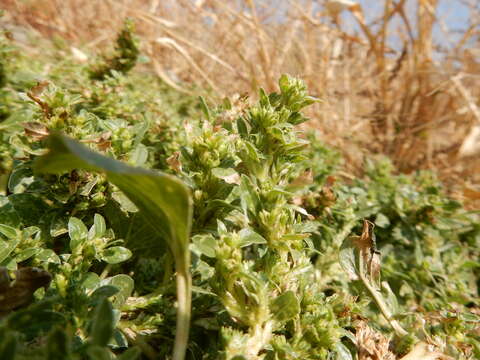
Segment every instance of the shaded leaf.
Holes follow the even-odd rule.
[[[103,298],[103,300],[99,303],[95,309],[93,319],[92,327],[90,336],[93,345],[102,346],[106,346],[112,336],[114,327],[114,318],[112,305],[110,303],[107,298]]]
[[[90,359],[93,360],[112,360],[112,356],[110,351],[106,348],[99,346],[89,346],[87,349],[87,353]]]
[[[96,289],[95,290],[90,296],[90,301],[91,305],[97,305],[99,301],[103,299],[103,298],[107,298],[119,293],[120,289],[118,287],[111,285],[106,285],[106,284]]]
[[[129,276],[124,274],[120,274],[106,279],[101,282],[102,285],[107,285],[115,287],[119,291],[115,295],[113,302],[114,307],[117,308],[121,307],[126,301],[131,294],[134,288],[134,283],[133,279]]]
[[[141,353],[142,353],[140,349],[136,347],[132,347],[128,349],[123,353],[119,356],[116,358],[119,360],[134,360],[138,359],[141,355]]]

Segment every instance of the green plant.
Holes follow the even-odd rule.
[[[134,34],[134,25],[132,19],[127,19],[124,23],[124,27],[120,32],[116,40],[116,45],[113,53],[109,55],[105,55],[98,64],[93,65],[89,71],[91,79],[99,80],[103,80],[107,77],[114,75],[115,72],[119,72],[124,74],[131,70],[135,65],[139,56],[138,41]]]
[[[206,100],[180,95],[137,67],[130,72],[111,71],[100,81],[90,79],[90,65],[80,64],[69,58],[54,64],[55,51],[32,61],[13,50],[7,63],[6,104],[9,116],[1,124],[1,151],[4,167],[5,188],[0,197],[0,304],[7,304],[0,323],[0,357],[7,359],[105,359],[168,358],[173,350],[175,359],[352,359],[368,350],[368,335],[389,357],[419,354],[425,341],[436,345],[438,351],[460,359],[475,359],[480,353],[478,334],[478,216],[447,197],[432,174],[397,175],[388,160],[373,160],[365,165],[365,177],[345,179],[339,152],[325,147],[314,133],[304,134],[295,126],[307,120],[302,111],[317,100],[309,96],[303,82],[287,75],[281,76],[277,92],[269,94],[262,90],[255,104],[246,97],[224,100],[220,106],[210,106]],[[21,279],[28,272],[38,273],[35,277]]]

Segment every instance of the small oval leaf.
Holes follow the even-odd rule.
[[[132,254],[130,250],[124,247],[118,246],[114,246],[104,250],[101,255],[101,259],[106,262],[110,264],[117,264],[125,261],[131,258]]]

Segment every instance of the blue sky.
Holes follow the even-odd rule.
[[[438,16],[449,30],[446,35],[438,25],[436,26],[434,34],[437,41],[443,45],[448,46],[449,41],[453,42],[459,37],[452,33],[452,30],[459,30],[464,29],[468,26],[469,12],[469,8],[457,0],[440,0],[437,11]],[[370,20],[382,12],[384,2],[379,0],[356,0],[362,5],[367,21]],[[416,19],[415,15],[417,0],[407,0],[407,9],[410,13],[409,19]],[[344,19],[344,25],[353,29],[357,29],[355,22],[348,15]],[[394,28],[391,28],[392,34],[394,33]]]
[[[449,31],[445,33],[437,23],[434,32],[435,40],[440,44],[446,47],[451,46],[460,36],[455,34],[454,30],[463,30],[467,28],[469,17],[469,8],[463,4],[461,0],[439,0],[438,4],[437,13],[438,17]],[[377,17],[383,12],[384,0],[354,0],[361,4],[366,18],[368,22]],[[342,28],[348,31],[359,31],[358,25],[348,12],[344,12]],[[277,6],[279,17],[281,20],[282,15],[290,3],[286,0],[255,0]],[[412,22],[412,26],[415,30],[416,8],[419,0],[406,0],[408,14],[407,15]],[[401,23],[397,17],[390,28],[390,34],[392,37],[392,47],[399,43],[395,37],[397,24]],[[480,0],[469,0],[472,2],[477,2],[477,7],[480,11]],[[317,4],[322,4],[325,0],[317,0]]]

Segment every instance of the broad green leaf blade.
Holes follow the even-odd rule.
[[[68,231],[70,239],[70,248],[72,252],[78,247],[85,241],[86,241],[88,236],[88,232],[87,228],[81,220],[77,218],[71,217],[68,223]]]
[[[192,238],[192,242],[191,249],[195,252],[204,255],[211,258],[215,257],[215,253],[216,241],[214,237],[210,234],[200,234],[196,235]]]
[[[130,276],[123,274],[119,274],[107,279],[103,280],[101,284],[104,285],[109,285],[114,287],[118,289],[118,293],[116,293],[113,302],[114,307],[117,308],[121,307],[126,301],[133,291],[134,287],[134,280]]]
[[[47,345],[46,349],[47,353],[47,358],[51,360],[63,360],[70,359],[69,352],[69,339],[65,330],[57,326],[48,336],[47,341]]]
[[[255,232],[251,229],[249,228],[245,228],[240,231],[239,234],[241,242],[241,247],[244,247],[249,246],[255,244],[265,244],[267,243],[266,239],[259,234]]]
[[[108,283],[106,283],[94,290],[92,294],[90,296],[90,305],[95,306],[97,306],[99,302],[106,298],[110,297],[118,293],[120,290],[118,287],[111,285]]]
[[[356,249],[350,238],[347,238],[342,245],[339,253],[339,257],[340,263],[343,269],[344,269],[351,280],[359,280],[358,272],[356,254]]]
[[[0,263],[4,261],[16,247],[19,243],[19,239],[13,239],[15,240],[6,241],[0,240]]]
[[[146,218],[153,228],[167,240],[177,262],[177,267],[188,268],[189,259],[188,242],[191,223],[192,207],[192,202],[189,191],[185,184],[175,177],[162,173],[140,168],[132,167],[121,162],[101,155],[90,150],[76,141],[60,134],[50,135],[50,152],[36,160],[35,167],[37,171],[49,173],[60,173],[75,169],[84,169],[92,171],[106,172],[109,180],[120,188],[131,201],[142,211],[142,215]]]
[[[94,314],[94,316],[91,333],[92,344],[100,346],[106,346],[112,336],[114,328],[114,317],[112,305],[110,303],[105,297],[96,308]]]
[[[17,237],[17,233],[16,229],[7,225],[1,224],[0,225],[0,234],[4,235],[8,239],[14,239]]]
[[[191,276],[189,272],[190,259],[189,242],[193,204],[189,189],[183,182],[173,176],[145,169],[130,166],[94,152],[72,139],[60,134],[54,134],[49,137],[49,144],[50,152],[36,160],[35,170],[40,172],[61,173],[69,170],[78,169],[101,172],[105,172],[109,181],[116,185],[138,208],[143,217],[158,234],[158,238],[165,239],[174,256],[177,273],[176,277],[178,302],[176,335],[173,360],[184,360],[188,338],[191,309]]]
[[[104,250],[101,256],[101,259],[106,262],[110,264],[117,264],[125,261],[129,259],[132,255],[131,251],[128,249],[124,247],[120,246],[114,246]]]
[[[106,224],[104,219],[101,215],[97,214],[95,214],[94,217],[94,222],[95,236],[96,238],[100,238],[105,234],[106,230]]]

